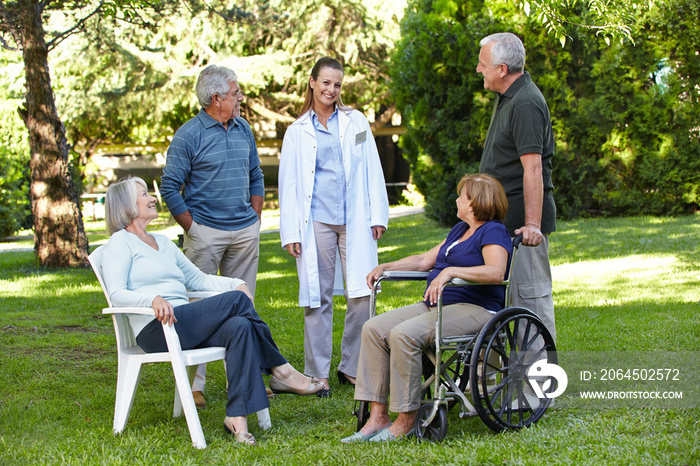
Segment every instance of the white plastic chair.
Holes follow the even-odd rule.
[[[179,338],[173,326],[163,325],[164,332],[169,352],[153,353],[146,353],[137,344],[126,314],[155,315],[151,307],[113,307],[103,279],[102,268],[104,246],[100,246],[89,255],[89,260],[101,286],[109,306],[103,309],[102,313],[112,315],[116,337],[118,353],[118,373],[113,428],[114,433],[119,433],[124,430],[133,403],[135,392],[140,380],[142,365],[147,363],[162,362],[171,362],[176,383],[174,400],[173,417],[180,417],[184,412],[193,445],[200,449],[207,448],[191,389],[198,364],[225,359],[225,347],[214,347],[182,350]],[[269,412],[267,408],[257,413],[260,428],[265,430],[271,427]],[[191,301],[215,295],[217,292],[191,292],[187,294]]]

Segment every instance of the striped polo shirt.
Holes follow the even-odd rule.
[[[188,211],[197,223],[221,230],[232,231],[243,229],[255,223],[258,218],[250,203],[250,195],[264,196],[264,181],[254,137],[248,123],[241,117],[229,120],[226,128],[202,109],[198,115],[190,120],[177,130],[167,152],[167,160],[161,180],[161,193],[173,217]]]

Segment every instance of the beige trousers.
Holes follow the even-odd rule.
[[[523,307],[533,312],[540,318],[556,342],[555,318],[552,291],[552,277],[548,254],[549,235],[544,235],[543,241],[536,247],[521,246],[518,250],[515,265],[511,279],[511,296],[512,306]]]
[[[362,336],[355,399],[386,404],[392,412],[408,412],[418,409],[420,405],[420,388],[422,381],[422,350],[434,344],[437,309],[422,302],[393,310],[375,317],[366,322],[362,330]],[[454,336],[478,333],[493,315],[485,309],[474,304],[461,303],[443,306],[443,336]]]
[[[261,224],[259,220],[253,224],[241,230],[229,231],[219,230],[193,222],[189,232],[184,235],[183,251],[188,258],[204,273],[215,275],[220,272],[221,276],[241,279],[246,282],[252,295],[255,296],[255,291],[259,257],[259,237]]]
[[[261,223],[259,220],[250,226],[240,230],[230,231],[219,230],[193,222],[189,232],[184,235],[183,251],[190,261],[204,273],[214,275],[218,273],[222,276],[244,280],[247,284],[252,296],[255,297],[255,289],[259,257],[259,235]],[[199,364],[192,386],[192,391],[204,391],[206,379],[206,364]]]

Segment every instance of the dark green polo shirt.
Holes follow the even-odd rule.
[[[492,175],[503,185],[508,199],[509,209],[504,223],[511,234],[517,229],[525,225],[525,213],[523,189],[523,167],[519,157],[528,153],[538,153],[542,155],[544,196],[543,205],[541,231],[546,234],[555,231],[556,208],[553,196],[553,186],[551,177],[554,148],[554,138],[549,110],[543,95],[531,79],[529,73],[525,72],[502,94],[497,95],[490,125],[487,134],[480,165],[480,172]]]

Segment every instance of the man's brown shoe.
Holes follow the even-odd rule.
[[[196,407],[199,409],[206,407],[206,401],[203,395],[203,391],[193,391],[192,393]]]

